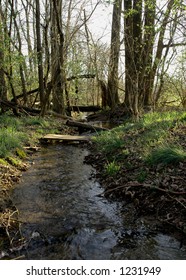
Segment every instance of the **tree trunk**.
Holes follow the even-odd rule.
[[[40,23],[41,25],[40,18],[40,5],[39,0],[36,0],[36,27],[37,45],[37,50],[38,68],[39,88],[40,99],[41,109],[41,115],[44,116],[45,112],[45,106],[46,108],[45,99],[45,93],[43,76],[43,64],[42,49],[41,38],[41,34]]]
[[[112,29],[111,38],[111,44],[110,57],[108,75],[108,82],[107,86],[108,94],[108,104],[113,110],[118,103],[119,103],[118,90],[118,67],[119,63],[120,43],[120,38],[121,18],[121,14],[122,0],[115,0],[113,7]]]
[[[51,4],[52,7],[51,12],[51,18],[52,16],[51,23],[52,23],[51,30],[52,39],[51,42],[51,72],[52,84],[53,104],[53,110],[57,113],[65,115],[64,95],[66,78],[65,80],[64,58],[64,36],[62,31],[61,20],[61,0],[53,0]]]
[[[144,103],[145,106],[149,106],[152,98],[151,99],[156,73],[157,73],[158,65],[159,65],[162,58],[163,51],[164,47],[164,40],[166,29],[171,12],[175,1],[174,0],[170,0],[167,5],[167,6],[164,17],[162,23],[159,36],[157,48],[155,56],[154,62],[149,73],[149,80],[148,87],[149,91],[147,91],[145,96]]]
[[[163,17],[158,39],[157,47],[155,47],[155,35],[156,1],[154,0],[124,0],[124,7],[125,13],[124,20],[125,28],[124,32],[125,52],[125,105],[131,111],[133,115],[137,117],[140,111],[145,107],[153,106],[152,96],[154,84],[158,68],[162,59],[164,45],[163,43],[167,26],[173,6],[175,1],[173,0],[168,1],[165,12],[160,16]],[[154,50],[156,51],[154,56]]]
[[[130,114],[137,115],[138,113],[138,90],[137,92],[138,86],[138,75],[136,61],[136,52],[134,51],[135,47],[135,44],[133,32],[133,13],[131,13],[131,12],[133,8],[133,4],[132,0],[125,0],[124,3],[125,16],[124,17],[124,32],[125,54],[125,98],[124,103],[126,108],[129,112]],[[137,36],[136,33],[135,36]]]
[[[0,46],[0,99],[3,100],[7,100],[7,91],[5,79],[5,76],[3,68],[4,55],[2,46]],[[3,37],[1,31],[1,27],[0,30],[0,42],[3,42],[2,37]],[[0,103],[0,107],[2,112],[4,112],[4,108],[3,104]],[[1,24],[1,20],[0,22]]]
[[[152,94],[153,90],[154,78],[152,75],[152,71],[151,71],[153,63],[153,53],[155,38],[155,25],[156,1],[152,0],[146,0],[145,3],[144,17],[145,17],[144,29],[143,50],[142,56],[142,60],[144,64],[143,69],[141,75],[141,90],[140,94],[141,102],[143,107],[150,107],[152,104]]]

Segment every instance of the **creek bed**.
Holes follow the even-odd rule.
[[[91,177],[95,171],[92,167],[84,163],[84,157],[88,154],[87,150],[76,146],[66,145],[52,145],[44,148],[38,154],[33,157],[33,166],[26,172],[23,175],[21,183],[16,186],[12,194],[12,199],[14,203],[19,211],[19,219],[23,222],[21,226],[21,231],[24,238],[28,241],[26,247],[19,253],[23,254],[25,259],[57,259],[63,260],[68,259],[83,259],[88,260],[99,259],[186,259],[186,249],[180,246],[180,242],[170,236],[163,234],[158,234],[150,231],[148,225],[143,218],[132,220],[132,211],[131,207],[116,201],[110,201],[99,195],[103,192],[103,188]]]

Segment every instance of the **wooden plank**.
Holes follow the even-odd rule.
[[[49,140],[64,141],[70,142],[77,141],[84,141],[82,142],[90,141],[90,137],[88,136],[68,135],[64,135],[52,134],[48,134],[46,135],[42,138],[40,139],[43,140],[47,140],[45,141]]]

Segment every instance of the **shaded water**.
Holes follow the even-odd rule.
[[[132,221],[131,217],[131,209],[123,206],[120,202],[111,202],[104,198],[98,195],[104,191],[100,185],[91,178],[91,174],[95,171],[89,165],[83,164],[84,158],[88,151],[74,146],[53,145],[43,149],[40,153],[34,157],[34,164],[23,176],[22,181],[15,189],[13,193],[13,201],[20,213],[20,220],[24,222],[21,227],[22,233],[25,238],[30,241],[27,246],[24,253],[26,259],[186,259],[186,250],[180,248],[180,243],[171,237],[161,234],[156,235],[149,232],[148,227],[143,220]]]

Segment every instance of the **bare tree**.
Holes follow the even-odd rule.
[[[111,35],[111,42],[110,57],[108,73],[108,85],[107,83],[108,104],[113,110],[115,107],[119,102],[118,91],[118,71],[119,63],[120,43],[120,38],[121,20],[121,16],[122,0],[115,0],[113,6],[112,28]]]
[[[37,0],[35,1],[36,5],[36,26],[37,44],[37,50],[38,68],[39,85],[39,89],[41,108],[41,113],[44,117],[45,111],[45,94],[44,83],[43,66],[42,46],[41,39],[41,31],[40,26],[41,22],[40,17],[40,5],[39,0]]]
[[[178,24],[178,13],[180,17],[180,11],[182,8],[182,1],[178,2],[173,0],[169,0],[160,7],[157,5],[157,1],[153,0],[139,0],[141,1],[124,0],[124,17],[125,27],[124,31],[125,53],[125,102],[126,108],[128,108],[134,116],[138,117],[141,110],[146,107],[151,107],[153,104],[153,93],[154,85],[159,69],[159,67],[162,63],[168,57],[170,48],[174,39]],[[170,37],[167,41],[166,37],[167,33],[171,28]]]
[[[3,44],[4,40],[2,26],[3,26],[2,22],[1,13],[0,14],[0,106],[3,112],[3,106],[1,104],[1,100],[7,100],[7,89],[5,80],[4,67],[4,46]],[[1,10],[1,6],[0,8]]]

